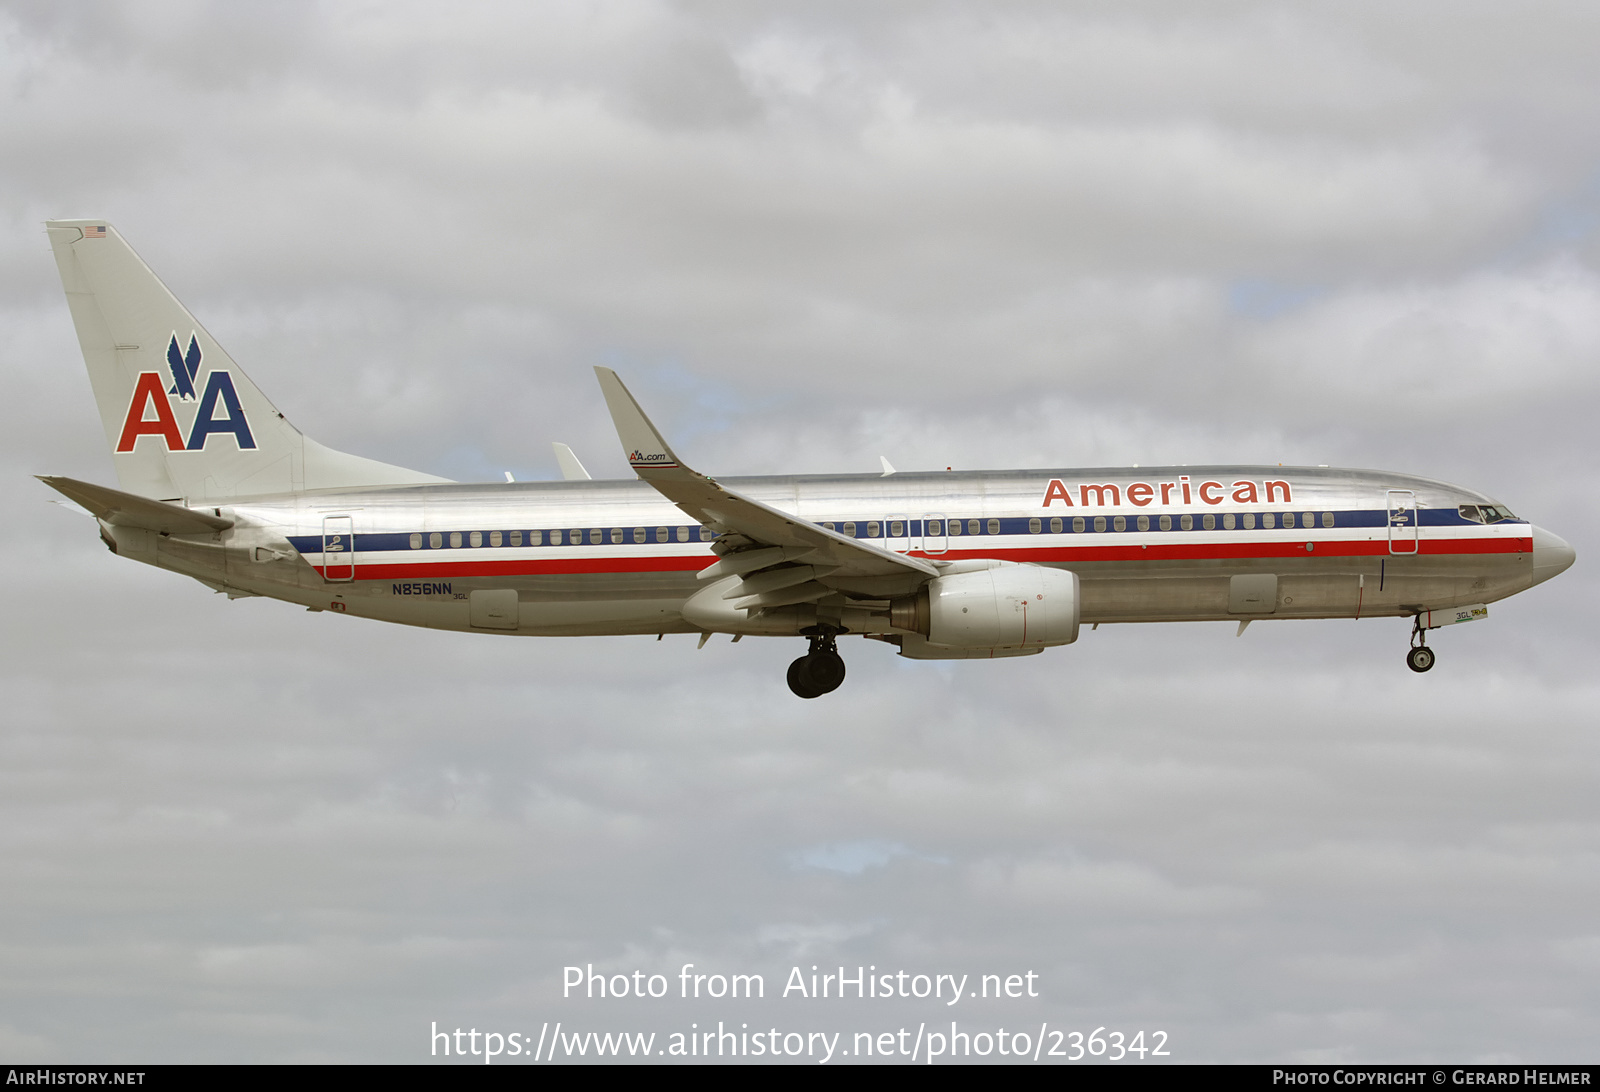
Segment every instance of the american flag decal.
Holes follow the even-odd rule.
[[[90,226],[83,229],[85,238],[94,239],[107,238],[107,228],[104,226]]]

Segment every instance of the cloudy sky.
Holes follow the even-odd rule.
[[[22,1061],[423,1061],[432,1024],[538,1036],[541,1027],[668,1034],[717,1024],[852,1034],[918,1028],[1162,1031],[1181,1061],[1592,1061],[1600,1000],[1600,831],[1593,430],[1600,338],[1600,11],[1582,2],[1095,3],[56,3],[0,0],[0,324],[8,397],[0,400],[0,550],[11,584],[0,692],[0,1058]],[[115,482],[41,220],[108,217],[297,425],[330,446],[460,479],[558,477],[548,442],[568,441],[597,476],[627,476],[590,366],[616,367],[688,460],[711,474],[990,467],[1225,462],[1377,466],[1484,490],[1576,546],[1572,571],[1434,639],[1441,662],[1427,677],[1405,670],[1405,621],[1109,627],[1019,663],[908,663],[880,644],[846,648],[851,678],[832,698],[800,702],[782,684],[795,640],[502,639],[412,631],[215,595],[195,582],[118,560],[30,474]],[[791,967],[1037,976],[1033,999],[835,1003],[778,996]],[[764,1001],[563,999],[563,967],[676,976],[686,962],[707,974],[764,974]]]

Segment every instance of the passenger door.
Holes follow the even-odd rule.
[[[1419,514],[1414,490],[1388,490],[1386,496],[1388,548],[1389,554],[1415,554],[1419,552]]]
[[[356,561],[353,528],[353,516],[325,516],[323,520],[322,553],[324,579],[330,582],[351,582],[354,578]]]

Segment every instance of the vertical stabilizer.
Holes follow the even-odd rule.
[[[119,479],[125,491],[150,497],[196,503],[305,490],[428,483],[448,480],[329,449],[306,437],[286,419],[105,220],[48,221],[47,228]]]

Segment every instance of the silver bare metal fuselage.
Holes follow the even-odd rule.
[[[995,559],[1071,569],[1081,581],[1081,619],[1088,623],[1389,616],[1492,602],[1532,586],[1534,529],[1525,521],[1476,522],[1457,514],[1459,506],[1494,503],[1481,494],[1435,481],[1390,473],[1331,469],[1239,466],[727,478],[728,489],[875,545],[939,563]],[[695,575],[716,560],[699,526],[642,481],[578,481],[470,485],[442,484],[253,498],[216,511],[235,525],[216,534],[179,536],[101,524],[117,553],[191,576],[232,595],[258,595],[380,620],[443,629],[539,635],[647,634],[698,631],[680,613],[686,600],[706,586]],[[1271,590],[1241,607],[1240,587]]]

